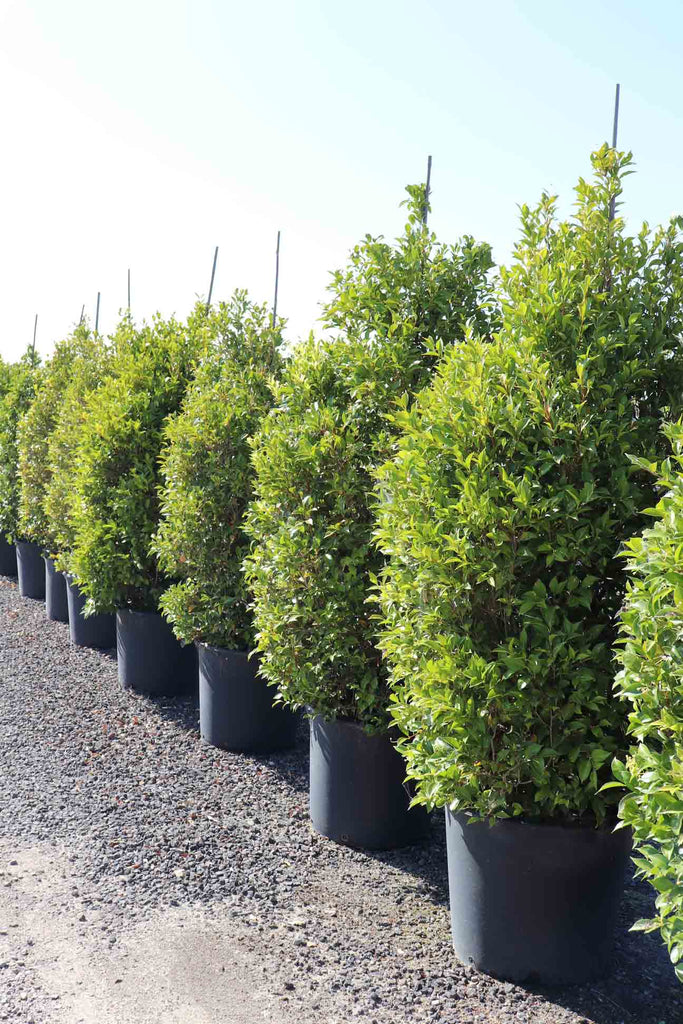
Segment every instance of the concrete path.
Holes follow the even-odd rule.
[[[284,1024],[289,1018],[286,1005],[267,992],[262,968],[248,946],[248,938],[227,919],[186,908],[169,909],[139,923],[132,922],[116,935],[101,913],[88,908],[87,886],[71,872],[67,854],[46,845],[16,850],[0,839],[0,1020],[21,1021],[27,1024],[205,1024]]]

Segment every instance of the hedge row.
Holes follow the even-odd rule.
[[[658,888],[658,918],[639,927],[660,927],[680,976],[683,953],[683,703],[679,609],[683,601],[683,489],[678,465],[666,460],[665,426],[683,415],[683,251],[678,222],[628,236],[618,205],[631,157],[604,147],[593,156],[593,179],[579,182],[574,216],[561,221],[552,195],[521,211],[521,235],[509,267],[494,271],[489,247],[470,238],[445,246],[424,226],[425,189],[408,188],[406,228],[395,244],[368,236],[352,251],[348,265],[334,274],[320,332],[283,353],[282,324],[241,292],[209,311],[199,303],[186,322],[158,317],[139,328],[127,315],[109,340],[80,325],[42,368],[30,354],[14,366],[0,365],[0,528],[10,538],[35,540],[77,578],[93,612],[127,608],[163,611],[181,640],[258,651],[264,676],[286,704],[355,720],[372,733],[399,726],[399,746],[421,802],[485,816],[600,823],[616,814],[635,829],[639,868]],[[664,487],[655,526],[638,539]],[[680,456],[683,427],[669,428]],[[623,664],[615,689],[615,651]]]

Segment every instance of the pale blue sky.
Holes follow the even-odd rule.
[[[0,353],[11,358],[31,339],[34,312],[39,312],[38,347],[44,354],[79,315],[82,303],[93,315],[97,290],[102,292],[101,328],[110,331],[126,298],[126,269],[132,267],[133,312],[142,318],[158,310],[185,315],[197,293],[206,293],[214,245],[221,246],[214,297],[226,297],[235,286],[248,287],[255,298],[271,301],[276,232],[282,229],[281,313],[289,318],[292,338],[313,328],[330,270],[342,263],[350,246],[366,232],[396,235],[404,221],[398,207],[406,183],[423,180],[428,153],[434,155],[432,226],[446,242],[466,231],[492,243],[497,259],[505,260],[516,233],[517,203],[534,201],[544,187],[558,191],[568,211],[574,181],[589,170],[589,152],[610,136],[614,83],[623,85],[619,144],[634,151],[639,174],[629,179],[626,212],[634,223],[645,217],[653,224],[683,210],[680,182],[683,163],[683,7],[675,2],[494,0],[479,5],[461,2],[254,0],[249,4],[223,0],[0,0],[0,127],[3,157],[0,167],[0,284],[3,310]]]

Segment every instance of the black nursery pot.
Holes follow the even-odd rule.
[[[56,570],[53,559],[47,555],[44,555],[45,571],[45,597],[47,618],[52,621],[69,622],[69,617],[66,580],[64,574]]]
[[[38,544],[32,542],[16,541],[16,549],[19,591],[21,596],[41,600],[45,598],[45,568],[41,549]]]
[[[14,544],[11,544],[6,540],[4,535],[0,535],[0,575],[17,577],[17,563],[16,548]]]
[[[116,623],[114,613],[102,613],[84,617],[83,612],[86,602],[86,598],[81,592],[73,578],[67,575],[66,580],[70,639],[75,645],[108,650],[114,647],[116,643]]]
[[[197,689],[197,655],[194,646],[182,646],[175,637],[170,626],[159,613],[120,609],[116,612],[116,637],[118,661],[118,677],[122,687],[158,696],[174,696]]]
[[[403,760],[392,744],[388,734],[368,735],[359,724],[346,720],[328,720],[316,715],[311,721],[310,736],[310,813],[313,826],[319,833],[338,842],[363,849],[389,849],[408,845],[426,836],[429,824],[428,814],[423,807],[409,808],[411,797],[404,785],[405,767]]]
[[[274,691],[258,673],[258,659],[249,657],[247,653],[203,644],[197,644],[199,663],[199,692],[200,730],[202,739],[211,745],[236,752],[269,753],[290,747],[295,743],[299,716],[279,705],[273,706]]]
[[[630,831],[554,824],[532,824],[514,819],[499,820],[491,826],[485,821],[472,821],[468,814],[453,814],[446,808],[448,866],[453,944],[459,959],[497,977],[520,982],[526,981],[547,984],[577,984],[594,979],[609,971],[615,924],[631,845]]]

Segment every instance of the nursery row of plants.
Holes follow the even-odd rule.
[[[48,616],[69,620],[73,642],[117,649],[120,683],[148,693],[177,693],[199,677],[201,736],[217,746],[258,753],[292,744],[301,708],[311,719],[311,817],[314,828],[333,839],[368,849],[406,844],[424,836],[430,808],[446,808],[453,941],[457,955],[500,977],[582,981],[606,970],[625,866],[634,841],[637,870],[657,889],[655,917],[633,926],[661,932],[679,979],[683,980],[683,262],[682,220],[630,235],[620,214],[620,196],[632,157],[605,146],[592,156],[592,179],[579,181],[572,218],[560,219],[553,195],[521,209],[520,235],[508,267],[494,267],[489,246],[469,238],[445,245],[425,226],[425,187],[408,187],[406,230],[394,243],[366,236],[332,278],[319,332],[286,351],[283,324],[241,291],[215,307],[198,304],[186,321],[158,316],[140,326],[125,314],[110,339],[80,323],[42,366],[32,352],[0,370],[0,524],[6,573],[16,546],[21,593],[47,599]]]

